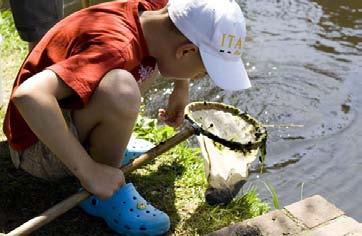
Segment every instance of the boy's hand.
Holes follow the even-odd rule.
[[[123,173],[120,169],[96,162],[92,162],[92,163],[85,174],[83,178],[80,178],[81,183],[84,188],[89,192],[104,200],[111,197],[116,190],[125,183],[125,179]]]
[[[158,115],[160,120],[164,121],[167,125],[174,127],[178,127],[183,123],[184,119],[184,110],[186,105],[187,105],[189,98],[189,92],[188,81],[176,81],[175,86],[173,91],[170,95],[169,97],[167,110],[163,109],[159,109],[159,113]]]

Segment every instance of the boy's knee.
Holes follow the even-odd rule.
[[[134,117],[138,114],[141,103],[141,96],[138,85],[135,79],[132,74],[124,70],[119,69],[115,69],[107,73],[104,78],[102,88],[102,92],[106,95],[104,103],[106,103],[105,105],[111,109],[113,113],[118,115]]]

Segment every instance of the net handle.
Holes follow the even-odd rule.
[[[222,103],[212,102],[205,102],[194,102],[187,105],[185,109],[185,118],[194,126],[197,131],[197,134],[202,134],[230,149],[245,152],[248,150],[254,150],[261,147],[264,147],[265,145],[267,134],[265,127],[259,122],[247,113],[243,112],[236,108]],[[256,135],[256,139],[254,142],[242,143],[223,139],[202,128],[192,117],[192,111],[206,110],[204,109],[213,109],[226,112],[236,116],[240,117],[248,123],[254,126],[256,130],[255,137]]]
[[[0,235],[12,236],[23,235],[27,235],[31,233],[37,229],[45,225],[71,209],[91,195],[85,190],[76,193],[52,207],[38,216],[33,218],[6,234],[0,234]],[[183,130],[176,134],[172,137],[159,144],[145,153],[140,156],[127,165],[121,167],[121,170],[126,174],[138,168],[152,160],[163,153],[185,140],[191,136],[195,133],[193,126],[188,126],[186,125]]]

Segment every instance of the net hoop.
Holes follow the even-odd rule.
[[[246,112],[242,112],[238,109],[232,106],[221,103],[213,102],[205,102],[193,102],[187,105],[185,109],[185,118],[191,123],[193,127],[197,129],[197,133],[202,134],[232,150],[239,151],[246,153],[256,149],[261,148],[261,152],[265,152],[265,148],[267,136],[267,131],[263,124],[258,121]],[[205,110],[206,109],[212,109],[229,113],[242,119],[255,127],[255,140],[247,143],[243,143],[237,142],[230,140],[226,140],[204,129],[193,119],[192,114],[193,111]]]

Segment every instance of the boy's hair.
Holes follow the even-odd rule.
[[[183,35],[180,31],[175,25],[169,17],[168,21],[169,23],[169,29],[175,33],[181,35]]]

